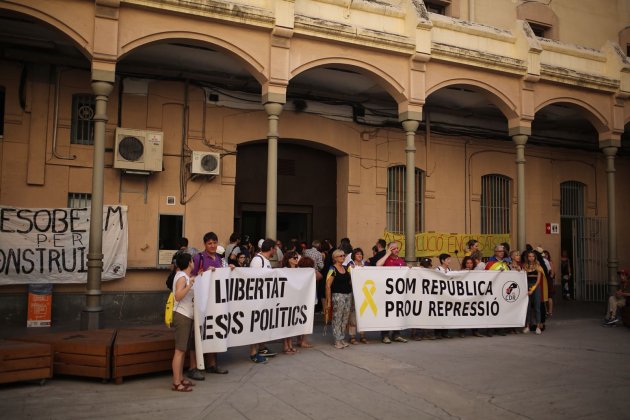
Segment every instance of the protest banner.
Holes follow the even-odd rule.
[[[89,242],[89,228],[90,208],[30,208],[0,207],[0,285],[14,284],[61,283],[85,283],[87,279],[87,258]],[[124,277],[126,272],[128,235],[126,206],[103,206],[103,280],[110,280]]]
[[[528,300],[526,276],[524,272],[506,271],[453,271],[445,274],[437,271],[421,268],[379,267],[354,268],[351,273],[358,327],[359,331],[372,331],[399,330],[409,328],[443,329],[448,328],[482,328],[523,327],[525,319]]]
[[[510,242],[510,234],[467,234],[436,232],[422,232],[416,234],[414,238],[415,244],[415,257],[435,257],[443,253],[450,254],[454,256],[458,254],[462,259],[465,252],[467,242],[472,239],[477,240],[483,257],[489,257],[493,255],[495,245],[505,242]],[[385,231],[384,238],[387,243],[394,241],[398,241],[401,245],[399,256],[405,257],[405,235],[402,234]]]
[[[260,343],[299,335],[312,333],[314,314],[315,288],[315,271],[311,268],[273,269],[253,268],[222,268],[212,271],[207,271],[196,278],[194,286],[194,307],[198,314],[196,326],[201,333],[201,345],[203,353],[214,352],[225,352],[230,347]]]

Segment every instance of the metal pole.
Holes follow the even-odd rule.
[[[278,124],[279,116],[283,108],[283,103],[268,102],[264,106],[268,116],[269,131],[267,135],[268,143],[267,177],[266,206],[266,237],[275,239],[277,231],[277,171],[278,149]]]
[[[525,216],[526,209],[525,204],[525,145],[528,139],[527,135],[518,134],[511,137],[516,145],[517,182],[517,249],[523,251],[526,245],[525,228],[526,221]]]
[[[105,127],[108,120],[107,113],[108,97],[113,88],[113,83],[102,81],[92,81],[92,88],[96,96],[95,101],[94,130],[94,144],[90,228],[90,235],[87,262],[88,269],[86,291],[86,305],[81,315],[81,329],[86,330],[97,329],[101,327],[100,315],[103,309],[101,305],[101,277],[103,264],[102,243],[103,217],[104,168],[105,140]]]
[[[607,187],[608,224],[608,274],[609,284],[608,291],[609,295],[613,295],[616,291],[619,285],[617,274],[618,265],[616,243],[616,211],[615,207],[616,203],[615,196],[615,171],[614,159],[618,148],[612,146],[603,148],[603,152],[606,157]]]
[[[406,148],[405,146],[406,158],[405,191],[405,225],[404,229],[405,235],[405,261],[411,263],[416,261],[415,252],[415,235],[416,231],[415,220],[416,193],[415,184],[415,133],[419,125],[419,121],[415,120],[404,120],[402,125],[406,135]]]

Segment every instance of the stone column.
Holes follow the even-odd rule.
[[[517,249],[522,252],[525,248],[526,244],[525,229],[526,222],[525,217],[526,208],[525,203],[525,146],[529,136],[522,134],[512,135],[512,139],[516,145],[517,184],[517,236],[516,241]]]
[[[606,146],[602,148],[606,159],[607,187],[608,226],[608,263],[609,295],[613,295],[619,286],[617,275],[618,266],[617,251],[616,226],[616,211],[615,188],[615,169],[614,160],[618,148],[614,146]]]
[[[101,305],[101,277],[103,265],[102,240],[103,222],[104,163],[105,145],[105,127],[108,120],[107,111],[108,98],[113,88],[113,82],[94,80],[91,85],[96,96],[95,100],[94,131],[94,145],[90,225],[90,235],[87,262],[88,269],[86,291],[86,305],[81,315],[81,330],[91,330],[101,328],[101,322],[100,315],[103,309]]]
[[[416,261],[415,252],[415,235],[416,231],[415,218],[416,201],[415,170],[415,134],[419,125],[419,121],[409,119],[401,122],[406,135],[406,148],[405,146],[406,158],[405,191],[405,226],[404,230],[405,236],[405,261],[411,263]]]
[[[283,104],[275,102],[267,102],[264,106],[268,116],[268,122],[269,130],[267,136],[268,143],[267,178],[266,205],[266,238],[271,238],[276,239],[277,229],[277,176],[278,144],[278,124],[279,116],[283,108]]]

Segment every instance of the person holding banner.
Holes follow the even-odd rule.
[[[400,267],[407,267],[404,259],[398,256],[400,248],[400,245],[396,240],[388,244],[386,252],[376,263],[377,266]],[[382,343],[389,344],[393,341],[405,343],[409,341],[400,335],[400,331],[381,331]],[[380,239],[378,244],[379,246]]]
[[[445,274],[451,271],[449,266],[451,258],[450,254],[443,253],[438,256],[439,264],[435,269],[435,270]],[[453,337],[449,333],[449,329],[442,329],[437,336],[437,338],[447,338],[449,339]],[[464,338],[464,330],[460,330],[460,337]]]
[[[344,340],[350,312],[350,308],[352,293],[352,287],[350,274],[343,265],[345,258],[345,254],[343,250],[338,249],[332,252],[332,256],[334,263],[330,268],[326,280],[326,302],[332,302],[332,318],[333,334],[335,341],[334,346],[338,349],[342,349],[349,346]],[[326,304],[325,309],[327,317],[330,317],[330,306]]]
[[[284,268],[297,268],[300,257],[298,253],[294,251],[287,251],[283,256],[281,267]],[[293,337],[288,337],[283,339],[283,353],[289,355],[293,355],[297,353],[297,349],[293,347]]]
[[[315,269],[316,283],[317,284],[321,283],[323,279],[323,275],[316,269],[316,264],[314,260],[307,256],[304,256],[298,260],[298,268],[311,268]],[[302,348],[311,348],[314,346],[307,341],[307,335],[298,335],[297,338],[297,344]],[[316,291],[315,299],[316,304],[318,300]]]
[[[176,264],[179,271],[175,274],[173,290],[174,292],[175,305],[173,309],[173,326],[175,330],[175,349],[172,362],[173,381],[172,390],[178,392],[190,392],[195,383],[183,378],[184,355],[189,348],[191,364],[195,359],[194,343],[191,338],[191,334],[193,326],[193,294],[191,291],[194,285],[195,280],[195,276],[191,276],[193,265],[191,254],[185,253],[180,253],[176,258]],[[205,379],[202,374],[201,380]]]
[[[526,320],[526,324],[523,330],[523,333],[530,333],[530,327],[532,308],[534,309],[536,324],[536,334],[541,334],[541,329],[542,325],[541,320],[541,315],[540,294],[543,275],[543,270],[537,260],[537,257],[535,251],[531,250],[526,252],[526,261],[524,268],[527,276],[529,301],[528,306]]]
[[[357,327],[356,311],[355,308],[353,295],[351,295],[350,313],[349,317],[348,326],[348,333],[350,337],[350,344],[356,344],[358,343],[356,339]],[[350,261],[347,265],[347,269],[351,272],[353,268],[358,267],[365,267],[365,262],[363,258],[363,250],[360,248],[355,248],[352,252]],[[368,343],[367,339],[364,332],[360,332],[360,342],[366,344]]]
[[[261,239],[259,242],[259,246],[260,250],[258,254],[253,257],[250,263],[250,267],[259,268],[266,268],[271,269],[272,267],[270,260],[276,253],[276,241],[272,239]],[[267,348],[263,343],[250,345],[250,360],[255,363],[267,363],[267,358],[276,356],[276,353]]]
[[[203,252],[196,254],[193,258],[193,267],[191,273],[194,276],[201,275],[204,271],[211,270],[218,268],[227,267],[226,261],[217,252],[218,246],[218,236],[213,232],[207,232],[203,238],[205,248]],[[223,374],[227,374],[228,370],[220,368],[217,363],[217,358],[216,353],[206,353],[207,362],[205,371],[208,373]],[[187,376],[192,379],[199,380],[204,380],[203,373],[196,368],[192,368],[187,372]]]

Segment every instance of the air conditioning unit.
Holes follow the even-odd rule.
[[[193,151],[192,154],[192,174],[211,175],[220,175],[220,153]]]
[[[114,167],[129,173],[146,174],[162,171],[163,147],[163,133],[152,131],[121,128],[117,128],[115,136]]]

